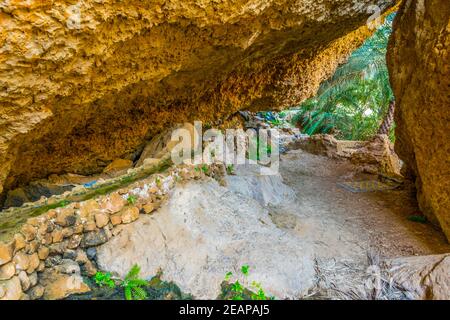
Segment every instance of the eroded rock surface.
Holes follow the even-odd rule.
[[[9,1],[2,4],[0,36],[0,88],[0,189],[12,189],[33,179],[45,177],[53,173],[71,172],[81,174],[100,172],[113,160],[119,158],[135,160],[145,140],[173,123],[196,119],[208,122],[226,118],[241,108],[285,107],[313,95],[321,81],[331,75],[333,71],[370,33],[364,23],[374,12],[367,9],[372,5],[378,5],[383,10],[393,5],[395,0],[334,1],[296,0],[221,0],[212,2],[195,0],[146,1],[134,0],[124,2],[115,0],[69,2],[60,0],[50,2],[33,0],[25,2]]]
[[[297,298],[307,293],[314,283],[314,266],[311,248],[282,230],[277,228],[271,220],[268,210],[261,206],[257,199],[232,192],[226,188],[220,187],[217,182],[211,181],[206,183],[191,183],[175,189],[168,204],[160,209],[157,214],[150,216],[143,216],[107,243],[97,248],[97,262],[100,269],[113,271],[124,277],[134,263],[140,264],[142,276],[151,277],[161,268],[164,278],[177,283],[183,291],[188,292],[201,299],[214,299],[219,295],[221,283],[229,270],[238,275],[240,266],[247,264],[252,265],[251,280],[263,282],[269,293],[278,297]],[[260,189],[270,187],[263,182],[259,184],[249,180],[249,184],[257,184]]]
[[[403,3],[394,24],[394,30],[388,53],[388,62],[391,75],[391,80],[397,103],[395,118],[396,124],[396,151],[409,168],[410,172],[416,180],[418,191],[418,198],[421,209],[431,220],[440,225],[450,240],[450,165],[449,161],[450,149],[450,132],[449,128],[450,118],[450,98],[449,94],[450,80],[450,56],[449,52],[450,38],[450,6],[448,0],[439,0],[421,1],[408,0]]]

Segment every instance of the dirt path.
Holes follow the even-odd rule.
[[[358,193],[352,193],[337,186],[337,182],[350,181],[359,181],[369,178],[360,174],[353,174],[358,171],[347,162],[314,155],[300,150],[293,150],[282,156],[280,171],[285,183],[293,189],[297,195],[296,208],[285,208],[289,212],[293,212],[299,217],[303,217],[302,222],[295,225],[289,222],[290,215],[279,208],[274,220],[277,224],[300,234],[306,234],[310,231],[310,236],[317,243],[326,243],[330,248],[330,253],[334,258],[339,255],[349,257],[362,255],[358,248],[364,251],[370,247],[375,249],[385,258],[416,255],[425,255],[450,252],[450,248],[445,239],[443,234],[428,223],[424,224],[409,221],[408,216],[419,213],[413,194],[407,190],[396,190],[380,192]],[[321,250],[320,255],[324,254]]]

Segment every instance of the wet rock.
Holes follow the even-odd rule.
[[[78,264],[71,260],[63,259],[60,264],[51,268],[45,269],[46,270],[40,274],[40,283],[45,289],[43,296],[44,299],[49,300],[53,300],[62,299],[72,294],[83,293],[90,291],[89,287],[84,283],[80,273],[80,268]]]
[[[16,270],[15,268],[15,264],[12,262],[8,262],[10,263],[5,264],[2,266],[0,266],[0,280],[8,280],[12,278],[15,274]]]
[[[0,291],[2,291],[3,295],[0,299],[1,300],[20,300],[23,294],[20,279],[16,276],[8,280],[4,281],[0,281]]]
[[[14,244],[12,243],[6,243],[0,242],[0,266],[9,262],[12,258],[14,250]]]

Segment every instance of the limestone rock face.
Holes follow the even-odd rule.
[[[144,1],[140,0],[120,1],[116,0],[52,1],[4,1],[0,18],[0,189],[12,189],[33,179],[55,173],[72,172],[82,174],[100,172],[114,159],[121,158],[134,160],[144,141],[173,124],[195,119],[211,122],[218,119],[225,119],[241,108],[256,109],[283,107],[298,102],[314,94],[321,81],[331,75],[333,71],[370,33],[365,24],[375,4],[384,10],[392,6],[396,0],[324,0],[230,0],[206,1],[194,0]]]
[[[433,222],[439,223],[450,240],[450,165],[449,161],[450,149],[450,98],[449,94],[450,80],[450,56],[449,52],[450,38],[450,8],[448,0],[411,1],[407,0],[403,4],[394,24],[394,31],[388,52],[388,62],[397,105],[395,119],[397,125],[396,134],[396,151],[407,166],[415,179],[418,190],[418,198],[421,209]]]
[[[167,204],[163,206],[153,215],[142,215],[138,221],[128,225],[114,238],[97,248],[97,262],[100,269],[113,271],[123,278],[135,262],[141,267],[141,275],[149,279],[161,269],[165,280],[173,281],[179,285],[183,292],[188,292],[201,299],[216,299],[220,291],[220,285],[228,270],[238,275],[240,266],[248,264],[252,269],[249,281],[261,281],[268,293],[280,298],[297,298],[305,294],[314,284],[314,252],[303,240],[277,227],[272,221],[269,212],[261,205],[267,202],[276,203],[287,194],[295,193],[283,184],[280,176],[238,176],[228,179],[229,189],[220,186],[216,181],[192,182],[174,189]],[[253,199],[252,187],[263,192]],[[241,193],[233,192],[238,186]],[[275,189],[272,185],[283,186]]]

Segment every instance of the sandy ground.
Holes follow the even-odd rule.
[[[280,209],[276,210],[278,214],[278,223],[295,232],[306,233],[311,225],[317,242],[326,241],[329,246],[337,248],[335,254],[350,249],[349,256],[353,255],[358,247],[364,250],[369,247],[376,250],[383,257],[387,258],[416,255],[426,255],[450,252],[450,247],[443,234],[429,223],[425,224],[409,221],[408,217],[419,212],[412,190],[402,189],[381,192],[353,193],[339,187],[336,183],[346,181],[358,181],[375,178],[366,175],[356,174],[357,170],[350,163],[308,153],[301,150],[293,150],[282,156],[280,171],[284,181],[287,185],[294,189],[297,195],[297,208],[287,208],[288,212],[294,210],[298,217],[304,217],[303,223],[293,226],[292,217],[290,222],[288,213],[280,213]]]

